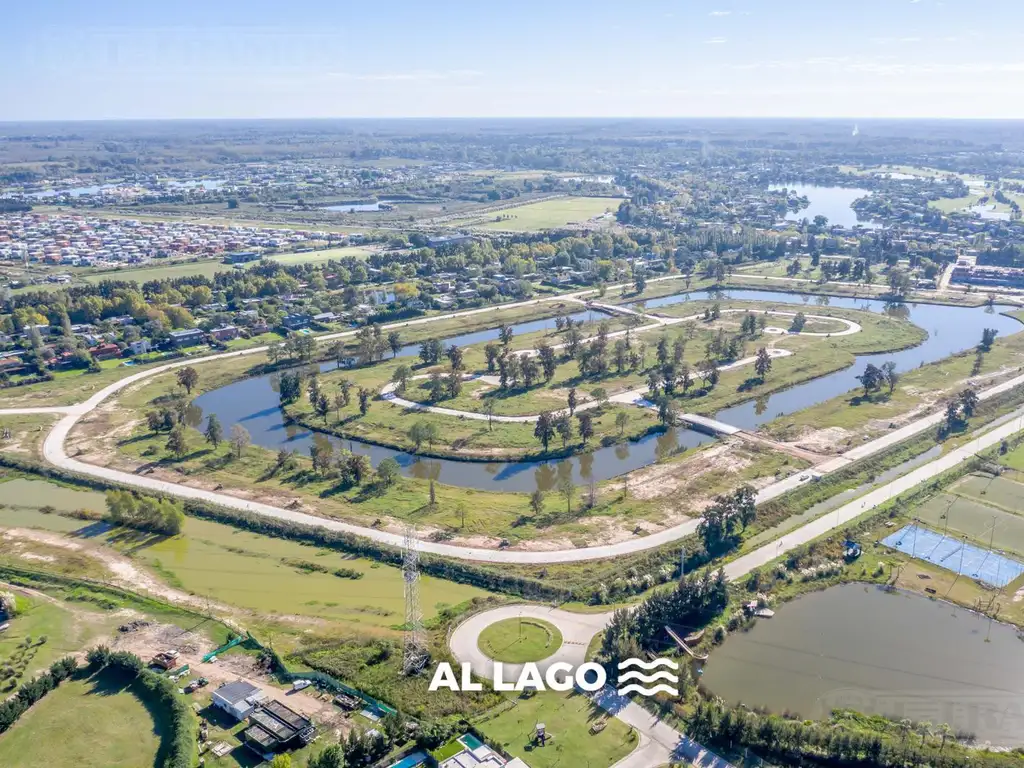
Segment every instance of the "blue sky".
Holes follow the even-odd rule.
[[[631,0],[472,0],[274,0],[177,0],[41,0],[8,4],[4,12],[4,59],[0,74],[0,120],[249,117],[552,116],[759,116],[1024,118],[1024,0]]]

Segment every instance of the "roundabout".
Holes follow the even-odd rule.
[[[504,619],[490,625],[480,634],[478,642],[480,650],[494,660],[506,663],[520,663],[540,661],[556,652],[562,645],[562,635],[558,628],[549,622],[538,618],[529,617],[512,619]]]

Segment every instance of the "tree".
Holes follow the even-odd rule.
[[[589,438],[593,436],[594,432],[593,421],[592,414],[588,411],[583,411],[575,415],[577,417],[579,434],[581,438],[582,444],[585,447]]]
[[[404,364],[398,366],[392,374],[391,380],[396,386],[396,391],[400,393],[404,393],[406,389],[409,380],[412,376],[412,372],[409,366]]]
[[[388,345],[394,357],[397,357],[397,355],[402,348],[401,334],[397,331],[392,331],[388,333],[387,339]]]
[[[643,272],[638,272],[634,279],[634,285],[636,292],[638,295],[643,293],[646,287],[647,283],[646,277]]]
[[[888,361],[881,366],[883,378],[888,388],[888,393],[891,395],[899,382],[900,376],[896,369],[896,364],[892,361]]]
[[[423,443],[427,443],[432,447],[434,442],[438,439],[439,435],[438,427],[434,423],[425,421],[418,421],[411,426],[408,433],[408,437],[413,443],[417,452],[419,451]]]
[[[342,407],[348,407],[351,400],[351,391],[353,384],[349,379],[343,378],[339,383],[339,393],[341,397]]]
[[[331,744],[315,756],[310,759],[306,768],[345,768],[344,750],[340,744]]]
[[[625,410],[619,410],[616,414],[615,423],[621,437],[624,433],[624,429],[628,426],[630,420],[628,415]]]
[[[189,396],[199,380],[199,374],[193,367],[188,366],[178,370],[176,374],[176,378],[179,385],[183,387]]]
[[[488,372],[493,373],[496,369],[496,364],[501,352],[499,345],[492,342],[490,342],[485,345],[484,350]],[[542,341],[541,346],[546,346],[546,344]],[[538,346],[538,350],[542,349]]]
[[[545,453],[548,450],[549,444],[555,433],[552,413],[545,411],[539,414],[535,427],[534,436],[542,442]]]
[[[166,445],[166,449],[174,455],[176,459],[181,460],[188,451],[188,447],[185,429],[185,425],[177,424],[170,431]]]
[[[674,422],[676,417],[673,404],[669,397],[663,395],[657,399],[658,411],[658,417],[662,424],[666,426],[671,426]]]
[[[310,445],[309,449],[313,472],[318,475],[323,475],[327,473],[331,466],[333,458],[333,451],[329,443],[314,442]]]
[[[996,329],[984,328],[981,342],[979,345],[979,349],[984,352],[990,351],[995,339],[998,334],[998,330]]]
[[[490,432],[493,428],[492,422],[494,414],[495,406],[493,398],[485,398],[484,410],[488,420],[488,429]]]
[[[387,457],[378,464],[377,471],[377,483],[381,488],[386,489],[390,487],[397,481],[400,476],[400,469],[396,460],[391,457]]]
[[[771,370],[772,364],[772,359],[766,348],[763,347],[758,350],[754,365],[755,371],[760,379],[764,381],[767,374]]]
[[[431,365],[438,363],[443,353],[443,346],[440,340],[433,338],[422,341],[419,352],[419,357],[424,364]]]
[[[806,317],[803,312],[797,312],[793,319],[789,330],[793,333],[801,333],[806,323]]]
[[[554,419],[554,428],[562,440],[563,444],[564,449],[573,436],[573,429],[572,422],[568,414],[563,413]]]
[[[230,437],[230,443],[236,458],[241,458],[244,451],[251,441],[250,434],[241,424],[237,424],[232,427]]]
[[[326,394],[322,391],[317,394],[316,400],[312,403],[315,413],[322,418],[326,425],[330,407],[330,400]]]
[[[270,763],[270,768],[292,768],[293,765],[291,756],[288,754],[277,754]]]
[[[545,381],[550,382],[556,372],[557,364],[555,353],[552,347],[545,342],[541,342],[537,348],[538,356]]]
[[[499,339],[503,347],[509,347],[512,341],[514,333],[513,329],[509,326],[503,323],[499,326]]]
[[[871,392],[876,391],[880,388],[885,379],[885,376],[882,370],[869,362],[866,367],[863,374],[857,377],[864,389],[865,396],[868,396]]]
[[[302,387],[301,375],[297,372],[286,372],[281,375],[279,382],[279,395],[281,406],[291,404],[297,401],[301,395]]]
[[[949,737],[953,735],[953,730],[950,725],[946,723],[942,723],[936,728],[938,735],[941,737],[940,754],[943,750],[945,744],[949,738]]]
[[[888,283],[890,290],[890,294],[894,297],[902,298],[911,287],[911,278],[908,272],[900,269],[891,269],[888,275]]]
[[[463,370],[464,366],[464,351],[456,345],[452,345],[446,350],[446,354],[450,362],[452,372],[457,373]]]
[[[370,408],[371,398],[373,394],[371,390],[361,387],[360,387],[357,394],[358,394],[359,406],[361,416],[366,416]]]
[[[158,433],[163,427],[163,418],[161,413],[157,411],[151,411],[146,414],[147,428],[154,433]]]
[[[223,429],[216,414],[210,414],[207,421],[207,426],[204,435],[207,443],[211,444],[216,450],[223,438]]]
[[[558,487],[559,492],[566,501],[567,507],[567,513],[571,515],[572,509],[572,502],[575,496],[576,487],[570,475],[566,475],[561,478]]]
[[[960,393],[958,397],[959,402],[965,417],[969,418],[973,416],[980,400],[975,390],[971,388],[967,388]]]
[[[544,497],[544,492],[538,488],[531,494],[530,501],[530,507],[536,517],[543,513]]]
[[[567,403],[569,415],[573,415],[578,403],[578,394],[576,388],[572,386],[567,395]]]

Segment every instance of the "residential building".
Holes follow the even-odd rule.
[[[186,329],[184,330],[171,331],[169,335],[171,345],[175,348],[180,348],[197,345],[203,343],[205,337],[203,333],[200,329]]]
[[[294,313],[283,316],[281,323],[286,330],[290,331],[308,328],[312,321],[312,317],[306,314],[298,313]]]
[[[229,341],[239,337],[239,329],[233,325],[227,325],[212,329],[209,332],[210,336],[218,341],[223,342]]]

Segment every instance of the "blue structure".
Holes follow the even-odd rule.
[[[970,544],[961,538],[945,535],[919,525],[911,524],[883,539],[883,544],[899,551],[943,568],[1000,588],[1018,578],[1024,571],[1024,564],[999,553]]]

